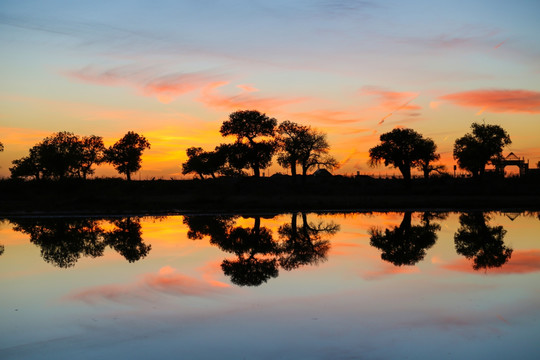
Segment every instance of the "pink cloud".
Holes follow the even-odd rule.
[[[499,90],[493,89],[491,90],[475,90],[455,93],[439,97],[439,99],[444,100],[459,106],[478,108],[481,112],[486,111],[498,113],[510,112],[515,113],[540,113],[540,92],[524,90]]]
[[[161,293],[176,296],[187,296],[202,297],[211,296],[222,292],[225,287],[223,283],[212,282],[195,278],[178,273],[175,269],[169,266],[165,266],[156,273],[145,274],[139,281],[131,284],[118,284],[99,286],[90,288],[73,293],[66,296],[67,300],[81,301],[90,304],[95,304],[105,302],[127,303],[155,301]]]
[[[209,107],[216,108],[220,108],[229,110],[248,109],[256,109],[260,111],[268,111],[286,105],[299,103],[308,100],[305,98],[265,97],[257,96],[252,94],[258,90],[248,85],[241,85],[237,87],[241,90],[238,94],[231,95],[220,93],[218,89],[222,88],[230,83],[226,81],[217,81],[206,86],[201,90],[201,94],[198,100]]]
[[[104,70],[89,66],[79,70],[65,73],[70,77],[85,82],[107,86],[128,86],[138,89],[140,93],[146,96],[154,96],[164,103],[167,103],[182,95],[203,87],[219,78],[220,76],[213,74],[199,72],[187,73],[177,73],[162,75],[157,75],[155,70],[149,69],[140,69],[128,66],[120,67]]]
[[[520,251],[514,251],[509,261],[505,264],[498,268],[491,268],[487,270],[489,273],[500,274],[507,274],[530,273],[540,271],[540,250],[522,250]],[[477,273],[473,268],[472,261],[461,257],[460,259],[442,266],[442,268],[449,270],[462,272]]]

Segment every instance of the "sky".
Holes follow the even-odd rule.
[[[145,153],[139,177],[181,178],[181,165],[187,158],[185,150],[194,145],[208,150],[234,139],[221,137],[218,129],[232,111],[256,109],[281,122],[287,120],[310,126],[328,134],[332,154],[340,163],[337,174],[394,174],[396,169],[368,166],[368,150],[377,144],[380,135],[397,127],[411,128],[436,142],[442,163],[453,168],[452,150],[455,139],[469,132],[473,122],[501,125],[509,134],[513,144],[504,150],[529,160],[532,168],[540,159],[540,61],[540,2],[536,0],[420,1],[287,0],[105,1],[1,0],[0,7],[0,140],[6,149],[0,153],[0,177],[8,177],[11,162],[26,155],[30,147],[57,131],[68,131],[81,135],[101,135],[108,147],[130,130],[144,135],[153,146]],[[115,175],[114,169],[100,165],[96,176]],[[287,171],[276,164],[265,174]]]

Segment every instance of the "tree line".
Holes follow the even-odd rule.
[[[80,137],[70,132],[59,132],[48,137],[31,148],[28,155],[12,162],[14,166],[10,168],[12,178],[22,178],[49,179],[80,178],[85,179],[95,171],[94,166],[104,163],[111,163],[120,174],[125,174],[128,180],[132,179],[131,174],[139,170],[142,162],[141,157],[144,150],[150,148],[150,144],[145,137],[130,131],[113,145],[107,148],[104,145],[102,137],[94,135]]]
[[[311,127],[286,120],[278,124],[277,120],[255,110],[240,110],[230,114],[228,120],[223,122],[219,132],[224,137],[234,137],[234,143],[219,144],[214,150],[207,151],[200,147],[191,147],[186,150],[188,159],[182,165],[182,174],[194,174],[200,178],[222,176],[245,176],[250,169],[255,177],[260,177],[262,171],[271,166],[273,157],[277,155],[277,163],[285,169],[290,169],[291,176],[296,176],[298,166],[304,178],[313,168],[338,169],[339,162],[329,154],[330,148],[326,134]],[[141,168],[143,150],[150,149],[150,142],[143,136],[131,131],[112,146],[105,149],[102,138],[94,135],[81,137],[69,132],[60,132],[46,138],[29,150],[29,155],[13,161],[13,165],[10,169],[13,178],[39,178],[61,179],[69,177],[84,178],[94,173],[94,166],[104,163],[110,163],[130,181],[132,174]],[[441,158],[434,141],[409,128],[396,128],[379,136],[380,143],[369,149],[369,165],[373,167],[383,164],[398,169],[406,181],[411,180],[411,170],[418,169],[427,179],[433,171],[441,174],[446,172],[445,166],[435,163]],[[469,172],[473,177],[478,178],[484,175],[486,166],[502,158],[502,149],[511,143],[508,133],[498,125],[472,123],[470,132],[454,141],[453,156],[460,168]],[[4,148],[0,142],[0,152]]]
[[[224,121],[220,129],[221,136],[235,136],[235,142],[231,144],[221,144],[212,151],[206,151],[199,147],[190,147],[187,151],[188,159],[182,166],[182,173],[186,175],[192,173],[203,179],[206,175],[215,178],[217,174],[224,175],[245,175],[245,171],[251,169],[254,177],[260,177],[261,171],[272,165],[272,156],[277,155],[277,163],[285,168],[289,168],[293,177],[297,174],[297,165],[302,169],[302,176],[306,176],[309,170],[315,167],[323,167],[331,170],[338,167],[338,161],[329,154],[330,147],[325,134],[308,126],[301,125],[290,121],[285,121],[278,125],[277,120],[255,110],[244,110],[231,113],[228,120]]]

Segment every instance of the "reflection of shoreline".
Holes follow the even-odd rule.
[[[231,209],[222,211],[217,208],[207,208],[199,210],[188,209],[182,210],[177,209],[169,210],[153,210],[147,209],[136,211],[112,211],[108,212],[84,210],[79,209],[71,211],[19,211],[7,213],[0,211],[0,221],[11,219],[48,218],[92,218],[98,220],[132,217],[142,218],[147,217],[192,216],[241,216],[245,214],[267,218],[282,214],[289,214],[295,212],[304,212],[308,214],[330,214],[339,215],[362,214],[404,213],[408,212],[417,213],[427,211],[433,213],[455,213],[472,212],[470,211],[489,213],[494,212],[504,214],[533,214],[540,219],[540,206],[530,207],[475,207],[445,207],[441,206],[407,207],[380,206],[372,207],[361,206],[352,208],[335,208],[315,209],[305,208],[301,206],[297,208],[287,209],[263,209],[259,208],[251,210],[243,208]]]
[[[277,214],[262,216],[251,214],[240,217],[236,215],[225,215],[215,216],[201,215],[183,216],[183,223],[188,226],[187,238],[208,241],[230,255],[224,259],[221,268],[226,274],[235,277],[234,282],[252,286],[277,276],[279,271],[290,271],[306,265],[315,265],[326,260],[331,244],[329,240],[340,228],[330,220],[333,216],[319,218],[315,223],[308,221],[309,213],[294,212],[280,216],[271,229],[263,225]],[[118,216],[113,218],[95,217],[63,217],[12,218],[8,220],[14,225],[14,230],[29,235],[31,243],[40,247],[42,256],[45,261],[60,267],[72,267],[82,257],[101,257],[104,249],[110,247],[132,262],[140,260],[147,255],[152,246],[142,240],[143,231],[139,218]],[[375,217],[384,219],[390,217],[392,221],[362,229],[358,234],[371,237],[371,246],[377,248],[382,259],[396,266],[413,267],[425,258],[436,241],[442,224],[449,213],[418,212],[371,213],[367,215],[356,212],[343,214],[344,218],[353,215],[353,221]],[[509,272],[526,272],[528,264],[538,258],[537,253],[525,254],[520,252],[516,260],[524,264],[514,263],[515,254],[504,238],[506,230],[498,224],[488,224],[496,213],[470,212],[458,213],[460,226],[455,229],[455,249],[457,254],[468,259],[450,264],[448,269],[461,271],[465,263],[474,271],[499,268],[510,264]],[[515,213],[511,212],[497,212],[498,217],[504,216],[513,221],[519,217],[527,217],[535,220],[540,217],[538,212]],[[147,221],[163,220],[163,218],[148,217]],[[253,274],[247,277],[242,274],[246,272]]]

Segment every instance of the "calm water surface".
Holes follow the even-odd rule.
[[[7,219],[0,223],[0,359],[69,359],[136,358],[205,359],[382,359],[395,358],[540,359],[540,215],[536,213],[419,213],[326,214],[296,214],[269,216],[184,216],[100,219],[76,218]]]

